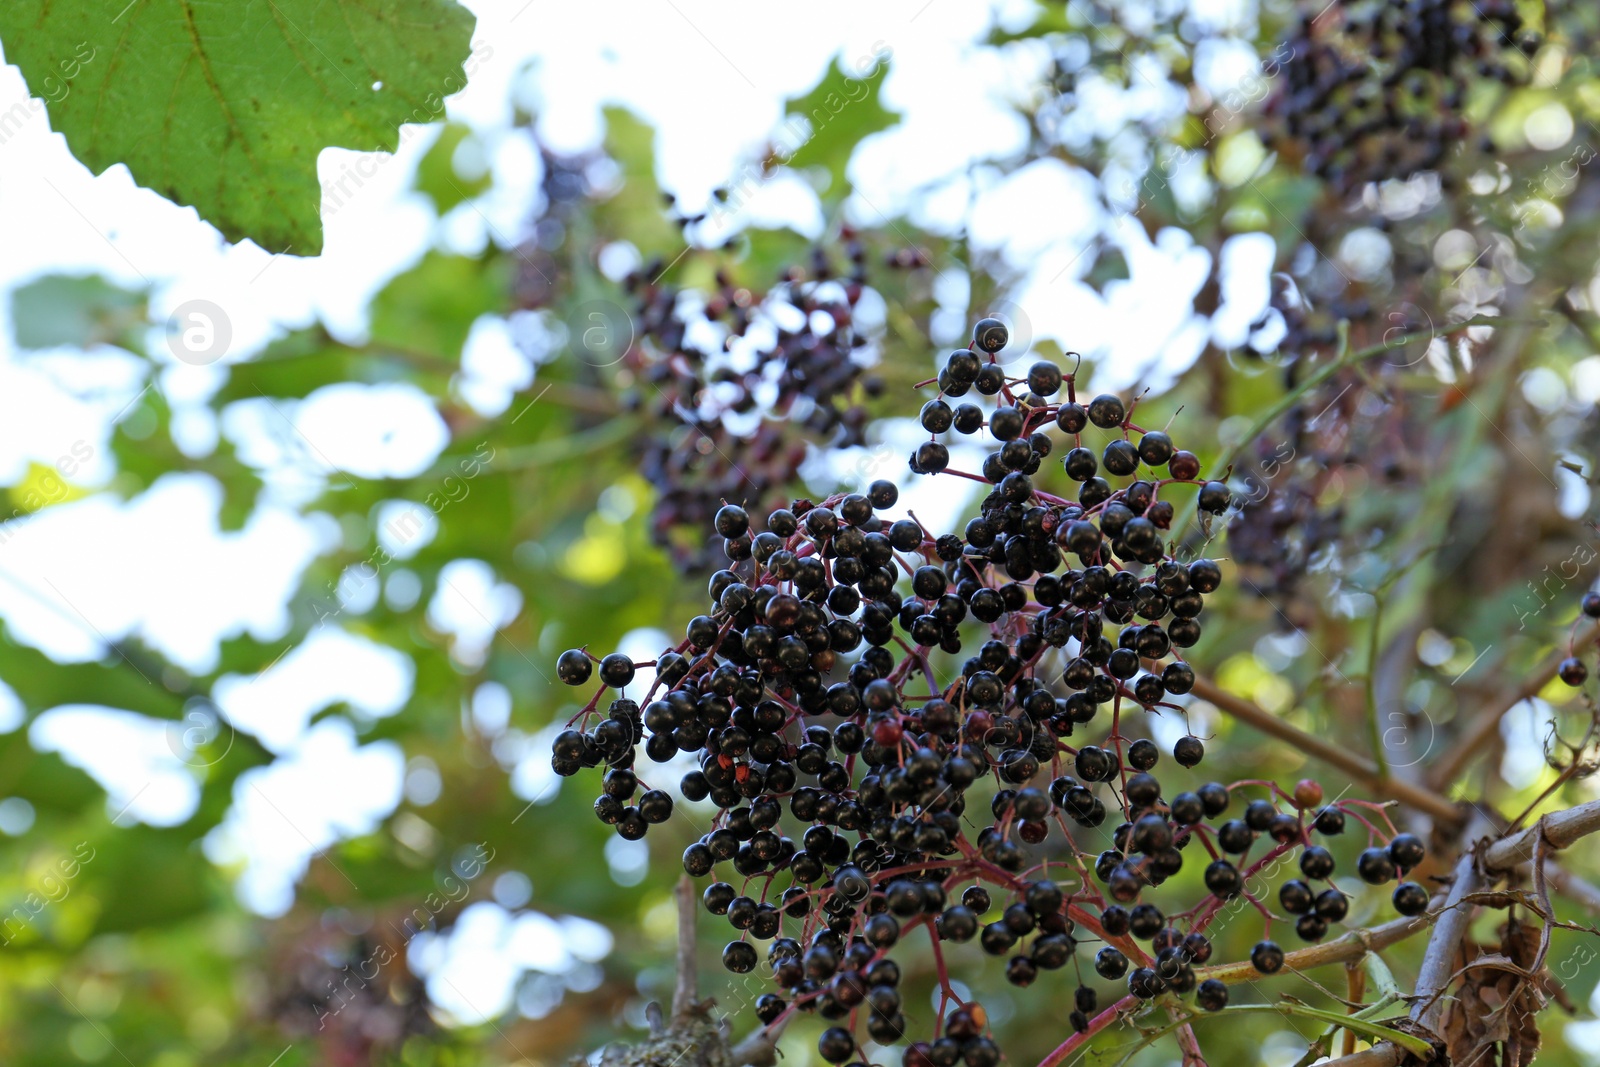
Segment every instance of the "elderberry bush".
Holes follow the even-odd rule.
[[[1262,132],[1270,146],[1288,148],[1302,155],[1305,168],[1330,182],[1337,193],[1348,193],[1366,182],[1406,179],[1419,172],[1438,169],[1473,132],[1463,108],[1473,79],[1496,80],[1512,86],[1524,81],[1538,38],[1525,30],[1522,17],[1511,0],[1416,0],[1406,3],[1308,4],[1288,40],[1282,85],[1267,106],[1272,126]]]
[[[1201,738],[1182,735],[1168,755],[1140,731],[1145,714],[1181,715],[1196,675],[1182,654],[1200,639],[1206,603],[1224,579],[1214,559],[1179,560],[1164,539],[1182,493],[1213,514],[1228,508],[1229,490],[1165,432],[1138,424],[1136,406],[1108,393],[1080,400],[1074,375],[1042,360],[1014,378],[994,358],[1008,338],[1000,321],[981,321],[971,346],[948,355],[920,419],[930,436],[909,458],[913,473],[981,482],[989,491],[961,532],[927,530],[916,518],[883,519],[899,500],[894,483],[771,510],[758,529],[743,506],[725,504],[713,517],[729,565],[709,579],[710,608],[688,624],[683,640],[647,664],[573,648],[556,665],[563,682],[600,687],[553,746],[557,774],[605,767],[595,815],[632,840],[671,818],[674,801],[636,757],[661,765],[685,753],[699,763],[679,781],[682,797],[715,805],[713,827],[682,853],[687,874],[708,879],[703,906],[733,929],[721,960],[735,974],[766,967],[774,986],[755,1006],[768,1026],[802,1010],[828,1020],[818,1051],[831,1064],[859,1056],[858,1019],[873,1042],[890,1045],[908,1037],[896,948],[917,935],[1007,958],[1005,977],[1020,988],[1065,968],[1115,983],[1113,1000],[1189,994],[1206,1011],[1227,1004],[1227,985],[1205,975],[1213,922],[1242,903],[1287,914],[1300,941],[1320,941],[1350,910],[1326,842],[1356,822],[1369,838],[1355,871],[1376,886],[1416,869],[1426,853],[1417,837],[1396,833],[1375,803],[1347,799],[1325,804],[1321,785],[1209,782],[1196,771],[1206,752]],[[916,1067],[991,1067],[1001,1058],[981,1004],[956,999],[948,972],[962,957],[947,949],[937,967],[944,1010],[932,1035],[916,1035],[905,1060]],[[1080,1032],[1113,1006],[1079,976],[1069,1019]],[[992,448],[976,473],[952,467],[948,435],[980,439]],[[1203,895],[1183,901],[1159,890],[1187,864],[1203,865]],[[1286,955],[1271,932],[1270,919],[1249,960],[1264,975],[1284,968]],[[1395,910],[1412,916],[1428,906],[1428,892],[1407,880],[1392,894]],[[656,672],[642,705],[617,694],[643,666]],[[1293,865],[1299,870],[1268,898],[1268,877]]]

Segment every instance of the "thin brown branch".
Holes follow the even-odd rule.
[[[1536,696],[1557,674],[1560,662],[1570,654],[1562,648],[1518,687],[1479,713],[1460,736],[1453,747],[1433,767],[1428,776],[1428,784],[1435,789],[1445,788],[1454,781],[1472,760],[1483,752],[1486,746],[1498,732],[1501,719],[1519,704]],[[1571,654],[1576,655],[1594,644],[1600,636],[1600,624],[1594,624],[1573,637]]]
[[[1429,815],[1447,827],[1457,828],[1465,821],[1464,808],[1431,789],[1397,779],[1384,777],[1372,760],[1301,730],[1246,699],[1222,690],[1208,678],[1197,676],[1193,689],[1195,695],[1254,728],[1289,744],[1308,756],[1320,760],[1360,781],[1376,794],[1387,795]]]
[[[1420,967],[1414,989],[1415,1000],[1411,1012],[1411,1019],[1436,1032],[1445,1006],[1444,994],[1455,969],[1455,957],[1470,925],[1473,907],[1463,899],[1479,890],[1482,884],[1479,849],[1469,843],[1494,830],[1482,815],[1474,819],[1467,832],[1468,845],[1457,863],[1449,893],[1439,911],[1439,918]],[[1487,849],[1482,856],[1489,863]]]
[[[1548,849],[1559,850],[1568,847],[1586,835],[1600,831],[1600,799],[1568,809],[1542,816],[1535,825],[1502,838],[1489,847],[1484,854],[1485,865],[1495,870],[1508,869],[1533,860],[1541,835]]]
[[[1544,875],[1551,889],[1593,913],[1600,913],[1600,888],[1558,865],[1553,858],[1546,857],[1544,864]],[[1529,868],[1525,867],[1518,870],[1523,876],[1532,877]]]
[[[1437,917],[1436,909],[1419,916],[1396,919],[1369,929],[1351,930],[1337,939],[1286,953],[1282,973],[1300,972],[1331,964],[1358,961],[1370,952],[1379,951],[1408,938],[1432,925]],[[1261,974],[1250,961],[1194,968],[1198,980],[1216,979],[1229,984],[1260,981]],[[1442,903],[1442,897],[1435,902]]]

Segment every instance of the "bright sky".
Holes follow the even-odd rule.
[[[466,250],[517,239],[540,176],[538,156],[509,127],[514,99],[537,110],[542,134],[558,148],[581,149],[600,137],[600,106],[622,102],[657,127],[661,182],[692,206],[728,179],[778,127],[783,100],[811,87],[836,53],[851,64],[884,51],[893,56],[883,99],[905,122],[865,142],[852,165],[854,215],[869,225],[908,209],[919,224],[969,231],[1024,276],[1013,303],[1001,309],[969,309],[965,277],[950,274],[938,286],[949,341],[983,311],[1002,310],[1025,332],[1101,358],[1096,384],[1162,384],[1196,357],[1210,328],[1234,344],[1264,305],[1271,239],[1247,236],[1228,245],[1224,311],[1212,325],[1191,316],[1188,303],[1209,270],[1209,256],[1176,230],[1149,241],[1138,227],[1105,215],[1089,175],[1049,160],[1007,175],[976,162],[1017,152],[1026,130],[1007,104],[1031,92],[1046,56],[1036,45],[998,51],[975,44],[992,24],[1025,25],[1033,0],[813,2],[801,10],[713,0],[551,2],[478,0],[473,76],[449,108],[487,143],[494,190],[442,220],[406,187],[435,130],[409,127],[394,158],[327,149],[318,160],[325,190],[338,183],[351,194],[325,201],[326,252],[314,260],[272,255],[248,242],[232,247],[196,215],[136,186],[122,167],[96,177],[75,161],[12,67],[0,68],[0,114],[21,103],[29,117],[0,147],[0,194],[7,198],[0,288],[53,272],[98,273],[123,285],[152,287],[158,315],[196,298],[220,306],[232,330],[227,362],[246,357],[276,333],[321,319],[338,335],[359,339],[370,295],[434,244]],[[287,634],[286,601],[308,561],[338,542],[337,523],[301,511],[332,471],[407,474],[426,468],[447,440],[428,398],[408,387],[335,387],[300,403],[241,402],[218,420],[202,406],[224,373],[172,361],[158,385],[175,405],[178,445],[200,456],[226,435],[265,476],[270,490],[242,532],[220,532],[218,488],[202,475],[171,475],[127,503],[99,496],[47,509],[0,543],[0,614],[16,636],[67,662],[103,658],[108,642],[133,634],[188,670],[212,670],[221,638],[244,633],[272,642]],[[239,780],[233,812],[207,842],[208,856],[237,873],[241,900],[262,914],[282,914],[314,851],[374,827],[426,777],[392,743],[361,744],[347,722],[308,723],[318,710],[341,700],[369,718],[393,714],[410,694],[412,666],[402,655],[329,626],[286,655],[262,678],[227,678],[215,694],[228,722],[194,727],[249,731],[279,758]],[[16,483],[32,463],[70,463],[74,482],[96,488],[112,478],[108,431],[138,394],[136,363],[119,352],[17,354],[7,324],[0,336],[0,482]],[[528,897],[496,887],[497,901],[478,904],[449,939],[416,944],[413,956],[441,1004],[464,1020],[503,1011],[522,969],[577,974],[610,948],[593,930],[515,908]],[[188,818],[198,797],[184,748],[169,727],[119,709],[53,708],[30,726],[30,740],[93,773],[123,819],[170,825]],[[481,655],[492,637],[482,618],[514,619],[521,600],[481,564],[460,560],[428,619],[454,634],[458,655]],[[480,322],[465,358],[488,405],[526,385],[532,366],[509,346],[504,323]],[[1126,117],[1171,115],[1184,104],[1152,90],[1119,95],[1106,89],[1072,122],[1075,137],[1116,130]],[[758,191],[745,220],[815,229],[816,197],[800,182],[775,180]],[[523,796],[547,793],[546,739],[507,737],[502,754]],[[1082,284],[1085,243],[1098,235],[1122,247],[1133,278],[1099,293]],[[837,461],[864,479],[899,472],[908,448],[891,425],[884,447]],[[1251,25],[1252,3],[1196,3],[1213,25]],[[1224,48],[1206,58],[1202,78],[1238,77],[1238,55]],[[625,847],[610,856],[618,880],[637,879],[639,856]],[[905,501],[927,513],[961,507],[948,493]],[[486,693],[473,710],[493,722],[500,698]],[[0,729],[18,725],[0,698]]]

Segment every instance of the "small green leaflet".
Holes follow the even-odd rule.
[[[821,165],[831,177],[826,199],[841,199],[849,187],[844,173],[854,149],[865,136],[890,128],[901,120],[899,113],[884,109],[879,99],[882,83],[888,71],[889,49],[880,45],[872,54],[854,60],[849,70],[837,55],[821,81],[805,95],[786,101],[784,124],[774,144],[781,162],[798,170]]]
[[[139,183],[197,211],[233,242],[250,238],[269,251],[314,256],[323,247],[317,157],[324,146],[369,151],[397,149],[401,123],[429,123],[443,118],[443,97],[461,89],[474,66],[492,53],[486,47],[468,57],[474,16],[450,0],[14,0],[0,8],[0,34],[7,60],[17,65],[75,155],[96,173],[123,162]]]

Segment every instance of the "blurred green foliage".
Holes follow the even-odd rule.
[[[64,703],[97,703],[181,725],[223,675],[261,673],[320,626],[340,626],[404,653],[416,666],[413,693],[398,714],[371,722],[336,704],[318,716],[348,720],[364,744],[384,740],[438,766],[443,788],[431,803],[406,802],[378,828],[315,857],[289,916],[269,922],[246,912],[200,842],[225,816],[246,772],[272,763],[271,752],[226,728],[192,763],[202,800],[190,821],[172,828],[113,825],[104,794],[89,775],[27,745],[25,728],[0,738],[0,793],[33,803],[36,825],[1,845],[0,902],[19,908],[76,854],[79,872],[0,949],[0,1062],[25,1067],[120,1060],[141,1065],[553,1064],[636,1030],[641,1000],[669,996],[672,917],[667,901],[681,851],[705,826],[690,810],[650,835],[651,867],[639,885],[619,885],[604,856],[612,832],[592,817],[586,777],[531,801],[512,786],[517,763],[544,759],[536,734],[577,711],[572,693],[552,682],[554,657],[571,645],[607,651],[639,627],[672,631],[701,610],[703,582],[677,574],[646,528],[653,492],[636,467],[650,416],[621,402],[633,383],[554,344],[540,352],[535,380],[495,416],[462,399],[462,346],[482,316],[526,315],[552,337],[582,300],[631,301],[598,267],[600,251],[619,241],[670,264],[685,284],[709,285],[717,269],[759,291],[813,246],[790,230],[750,230],[722,249],[685,251],[682,229],[663,208],[650,128],[623,110],[608,110],[605,149],[620,178],[565,205],[560,245],[428,253],[376,295],[366,342],[339,342],[319,326],[291,332],[229,370],[208,404],[296,403],[340,383],[413,385],[432,399],[451,436],[432,467],[411,478],[364,478],[303,457],[322,489],[304,510],[333,517],[346,538],[311,563],[291,604],[292,631],[281,640],[229,639],[212,674],[191,678],[135,643],[116,646],[99,663],[59,665],[0,630],[0,673],[32,717]],[[1558,648],[1595,567],[1548,584],[1584,532],[1557,508],[1556,457],[1577,462],[1589,480],[1600,449],[1592,404],[1574,391],[1596,357],[1580,316],[1549,313],[1547,301],[1519,309],[1546,325],[1498,335],[1515,341],[1423,360],[1423,340],[1348,377],[1358,394],[1384,399],[1388,413],[1354,463],[1298,452],[1277,465],[1317,483],[1316,507],[1338,512],[1349,538],[1322,550],[1302,585],[1280,595],[1265,567],[1229,559],[1230,583],[1193,658],[1225,687],[1306,729],[1365,752],[1371,727],[1363,696],[1376,597],[1383,597],[1383,645],[1400,650],[1401,698],[1378,724],[1399,738],[1395,773],[1422,774],[1480,708],[1497,702]],[[599,988],[566,992],[557,1011],[458,1029],[425,1026],[415,979],[391,964],[364,1010],[383,1023],[365,1034],[345,1015],[331,1028],[304,1027],[305,998],[378,932],[437,892],[465,849],[483,845],[495,856],[466,901],[486,900],[495,876],[515,870],[532,880],[531,908],[601,920],[617,935]],[[908,416],[921,399],[908,386],[934,374],[932,275],[947,268],[971,274],[973,309],[1007,292],[1009,269],[955,237],[922,232],[904,220],[860,235],[888,311],[877,339],[887,395],[870,403],[877,416]],[[1330,210],[1316,181],[1282,161],[1243,181],[1226,180],[1225,138],[1196,137],[1192,117],[1154,139],[1198,145],[1215,194],[1197,213],[1185,210],[1161,182],[1135,213],[1150,232],[1181,224],[1212,252],[1238,232],[1270,232],[1286,268],[1311,213]],[[1144,425],[1166,425],[1209,464],[1239,445],[1235,475],[1262,474],[1261,449],[1243,436],[1255,417],[1301,380],[1295,363],[1212,347],[1170,391],[1140,402]],[[46,277],[13,292],[17,347],[152,350],[145,298],[92,277]],[[107,491],[133,497],[170,471],[203,472],[223,488],[222,527],[239,529],[258,502],[263,477],[226,442],[196,458],[173,443],[170,406],[156,387],[122,416],[111,441],[120,474]],[[878,100],[885,69],[852,72],[841,57],[813,91],[787,106],[812,124],[798,151],[760,167],[822,168],[828,206],[842,202],[854,146],[897,120]],[[1066,981],[1010,990],[999,962],[970,947],[949,952],[953,973],[985,1003],[1012,1063],[1033,1063],[1065,1036]],[[446,565],[478,559],[523,599],[482,660],[462,658],[426,615]],[[1291,747],[1213,715],[1203,779],[1277,779],[1324,773]],[[1496,744],[1446,791],[1510,813],[1587,798],[1584,782],[1505,781]],[[1316,1034],[1256,1018],[1198,1029],[1213,1064],[1291,1064]],[[419,170],[416,187],[444,214],[488,189],[466,129],[448,125]],[[380,546],[378,513],[387,501],[413,501],[437,513],[438,535],[401,561]],[[1575,213],[1570,238],[1537,264],[1557,294],[1592,277],[1595,220]],[[1581,1006],[1597,980],[1574,932],[1558,930],[1550,964]],[[1051,5],[1031,31],[995,47],[1055,46],[1086,31],[1069,7]],[[914,1028],[931,1020],[932,961],[908,950]],[[712,966],[714,933],[703,931],[706,991],[733,1007],[754,992]],[[1555,686],[1546,691],[1561,736],[1580,737],[1591,707]],[[1085,270],[1095,285],[1136,284],[1121,251],[1105,242]],[[1243,959],[1261,927],[1243,913],[1217,931],[1218,959]],[[1552,1012],[1539,1062],[1561,1067],[1588,1062]],[[511,694],[510,722],[491,731],[468,711],[489,682]],[[339,591],[367,581],[395,590],[402,571],[421,593],[358,608]],[[1239,999],[1326,998],[1305,980],[1240,988]],[[789,1065],[812,1063],[816,1020],[801,1020],[784,1044]],[[1540,407],[1521,386],[1537,370],[1564,383],[1561,403]],[[1387,954],[1404,986],[1423,948],[1420,938]],[[1108,1034],[1089,1063],[1113,1063],[1133,1030]],[[1378,339],[1392,326],[1382,305],[1357,331]],[[1200,893],[1193,864],[1170,883],[1175,896]],[[1453,311],[1447,279],[1429,278],[1439,315]],[[1600,878],[1593,849],[1569,857],[1576,872]],[[1585,99],[1577,75],[1542,93]],[[911,243],[924,267],[886,267]],[[1361,898],[1349,925],[1371,920],[1379,902]],[[1344,978],[1335,969],[1311,977],[1339,994]],[[1334,849],[1345,862],[1363,845],[1353,833]],[[1435,218],[1420,228],[1429,244],[1452,222]],[[1136,35],[1116,42],[1132,50],[1166,44]],[[1378,413],[1357,409],[1350,424],[1379,426]],[[1087,363],[1078,384],[1091,391],[1097,368]],[[1205,550],[1229,557],[1218,529]],[[1262,442],[1298,440],[1276,425]],[[1511,158],[1533,174],[1546,157]],[[1032,157],[1069,156],[1041,142]],[[1158,1047],[1135,1062],[1170,1062]]]

